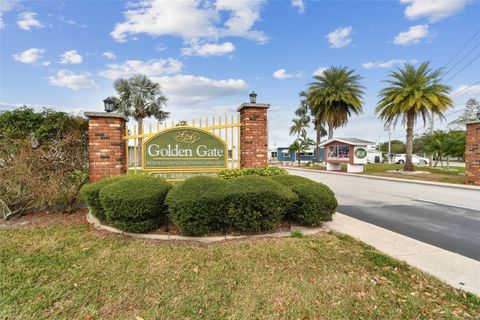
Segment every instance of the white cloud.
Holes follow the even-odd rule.
[[[330,47],[335,48],[340,48],[344,47],[348,45],[352,42],[351,33],[352,35],[352,27],[350,26],[348,27],[339,28],[331,32],[327,35],[328,40],[330,44]]]
[[[274,77],[281,80],[294,77],[293,76],[293,75],[287,73],[285,69],[278,69],[280,70],[276,70],[273,74],[273,78]]]
[[[94,88],[98,88],[98,87],[94,80],[90,79],[90,78],[88,73],[75,73],[68,70],[60,70],[53,76],[48,77],[49,83],[50,85],[62,87],[66,87],[74,90],[78,90],[84,88],[89,89]]]
[[[42,63],[42,66],[48,66],[52,63],[50,61],[46,61]]]
[[[17,0],[3,0],[1,1],[0,2],[0,29],[2,29],[5,25],[3,21],[3,14],[13,9],[17,6],[18,2]]]
[[[317,70],[316,69],[312,75],[314,76],[318,76],[322,75],[324,71],[328,69],[327,67],[319,67]]]
[[[288,73],[287,72],[285,69],[280,69],[271,74],[276,78],[282,80],[290,78],[295,78],[293,77],[299,78],[303,76],[303,73],[299,72],[294,74]]]
[[[466,85],[460,85],[457,89],[456,88],[452,94],[452,96],[463,96],[467,95],[472,96],[480,96],[480,85],[472,85],[474,86]]]
[[[121,64],[108,64],[107,69],[100,72],[99,75],[112,80],[122,77],[127,77],[136,74],[143,74],[147,76],[158,76],[178,73],[182,70],[183,66],[182,62],[176,59],[170,58],[165,59],[153,59],[145,62],[138,60],[128,60]]]
[[[227,0],[218,0],[214,3],[207,1],[202,2],[193,0],[179,1],[145,0],[135,4],[129,4],[129,9],[124,12],[125,21],[116,24],[111,34],[115,41],[126,42],[128,36],[144,33],[154,36],[170,35],[182,37],[185,41],[194,41],[202,39],[216,39],[229,36],[237,36],[255,40],[262,43],[267,40],[266,36],[260,31],[252,29],[255,22],[260,19],[260,11],[264,0],[233,1]],[[228,14],[228,18],[221,18]]]
[[[468,1],[466,0],[399,0],[403,4],[407,4],[404,13],[407,18],[412,20],[417,19],[424,17],[430,20],[431,22],[435,22],[455,14],[460,11],[464,8]]]
[[[66,19],[65,17],[61,16],[59,16],[58,19],[60,22],[74,26],[81,28],[87,28],[87,26],[83,24],[80,24],[75,21],[70,19]]]
[[[305,4],[303,0],[291,0],[291,3],[292,7],[297,8],[299,13],[304,13],[305,11]]]
[[[429,36],[430,36],[429,26],[427,25],[417,25],[410,27],[407,31],[403,32],[400,32],[394,39],[394,44],[406,46],[419,43],[423,39]]]
[[[236,47],[230,42],[225,42],[220,44],[210,43],[202,44],[192,43],[190,47],[182,48],[182,54],[188,56],[221,56],[234,51]]]
[[[36,19],[37,13],[33,12],[21,12],[18,17],[17,24],[21,29],[29,31],[33,28],[43,28],[44,26],[41,22]]]
[[[236,79],[216,80],[201,76],[185,75],[176,75],[174,76],[152,77],[152,80],[157,81],[161,86],[163,92],[169,99],[169,105],[186,105],[199,103],[206,100],[215,99],[247,93],[249,86],[243,79]]]
[[[36,62],[41,59],[44,54],[46,53],[46,49],[36,48],[33,48],[26,50],[18,54],[14,54],[12,55],[15,60],[26,64],[31,64]]]
[[[367,62],[362,64],[362,67],[366,69],[381,68],[387,68],[387,69],[392,67],[395,65],[401,65],[407,62],[407,60],[403,59],[390,59],[392,60],[385,61]],[[417,62],[417,60],[415,59],[411,59],[413,60],[408,61],[409,63],[413,64]]]
[[[78,64],[82,63],[83,59],[81,55],[76,52],[78,51],[74,50],[70,50],[63,53],[59,62],[61,64]]]
[[[115,52],[114,54],[112,51],[108,51],[103,53],[102,52],[102,56],[108,59],[115,60],[113,59],[117,59],[116,58]]]

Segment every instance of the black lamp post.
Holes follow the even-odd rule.
[[[249,96],[250,98],[250,103],[254,104],[256,103],[256,99],[257,95],[254,91],[252,91]]]
[[[114,100],[112,98],[108,97],[107,98],[103,100],[104,104],[104,108],[106,112],[112,112],[114,109]]]

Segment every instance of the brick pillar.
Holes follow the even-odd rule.
[[[480,185],[480,121],[472,121],[466,125],[466,149],[465,166],[466,164],[465,173],[465,184]]]
[[[126,161],[126,143],[124,138],[126,134],[126,119],[123,115],[115,113],[97,112],[85,112],[85,116],[88,117],[88,146],[89,168],[89,181],[92,182],[100,180],[107,177],[125,174],[127,168]]]
[[[265,168],[268,164],[268,131],[267,110],[270,106],[269,104],[247,103],[243,103],[237,110],[240,114],[240,121],[241,125],[240,130],[240,168]]]

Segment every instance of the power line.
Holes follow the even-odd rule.
[[[480,80],[463,89],[453,94],[451,97],[453,97],[457,96],[461,93],[465,91],[466,91],[471,88],[477,84],[479,84],[480,82]]]
[[[461,69],[446,81],[447,82],[451,81],[454,78],[460,73],[467,67],[471,64],[477,59],[480,57],[480,54],[479,54],[476,56],[471,60]]]
[[[480,46],[480,42],[478,42],[478,43],[459,60],[458,60],[456,64],[455,64],[443,75],[444,77],[449,73],[458,65],[468,56],[479,46]]]
[[[444,68],[446,68],[451,61],[468,45],[480,32],[480,30],[479,28],[474,34],[458,51],[451,57],[443,67]]]

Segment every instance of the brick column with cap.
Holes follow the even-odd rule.
[[[85,115],[88,119],[88,146],[89,168],[89,181],[92,182],[100,180],[107,177],[125,174],[127,169],[126,156],[126,143],[124,138],[126,134],[126,123],[127,119],[122,115],[117,113],[95,112],[85,112]]]
[[[465,184],[476,185],[480,185],[480,120],[467,123],[466,136],[466,142],[465,165]]]
[[[240,168],[265,168],[268,164],[268,131],[267,110],[270,106],[269,104],[251,103],[243,103],[237,110],[240,114],[240,121],[241,125],[240,130]]]

